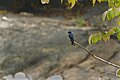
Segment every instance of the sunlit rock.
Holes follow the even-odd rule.
[[[8,76],[3,76],[3,79],[8,80],[14,80],[13,76],[11,75],[6,75]]]
[[[55,75],[50,77],[46,80],[63,80],[61,76],[62,75]]]
[[[28,79],[25,74],[26,73],[20,72],[19,72],[15,74],[15,78],[13,79],[18,80],[28,80]]]

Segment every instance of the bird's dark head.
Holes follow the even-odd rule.
[[[68,33],[73,33],[70,31],[68,31]]]

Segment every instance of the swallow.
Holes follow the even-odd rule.
[[[68,32],[69,35],[68,35],[71,42],[71,45],[75,45],[74,41],[74,37],[73,32],[69,31]]]

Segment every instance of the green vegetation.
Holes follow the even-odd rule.
[[[86,25],[87,22],[86,22],[84,18],[78,18],[77,17],[76,22],[79,27]]]
[[[92,34],[89,38],[88,40],[89,44],[94,43],[95,45],[98,41],[102,41],[102,39],[105,43],[106,42],[110,40],[110,36],[116,34],[117,34],[116,38],[117,36],[118,40],[120,40],[120,28],[116,27],[112,27],[112,28],[105,32],[99,32],[95,34]]]
[[[109,7],[109,9],[103,13],[102,18],[104,22],[106,18],[109,20],[114,19],[112,18],[118,17],[118,19],[116,23],[119,27],[120,25],[120,0],[96,0],[92,0],[93,6],[95,5],[96,1],[100,2],[99,3],[103,2],[107,2]],[[99,32],[99,34],[92,34],[89,38],[88,42],[90,43],[88,44],[95,43],[93,44],[97,43],[97,42],[102,40],[105,41],[105,42],[110,40],[110,36],[116,34],[116,36],[118,39],[119,41],[120,39],[120,28],[119,28],[116,26],[113,27],[107,31],[106,31],[102,33]]]

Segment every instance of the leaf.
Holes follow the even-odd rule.
[[[71,8],[74,7],[77,1],[78,0],[68,0],[68,2],[71,6]]]
[[[49,0],[41,0],[41,3],[44,4],[48,4],[49,2]]]
[[[113,10],[112,8],[108,10],[107,15],[107,19],[109,20],[113,19],[116,15],[115,16],[114,8]]]
[[[120,32],[120,28],[116,27],[114,27],[115,33],[116,33]]]
[[[99,32],[95,34],[90,35],[89,40],[88,38],[88,43],[90,44],[94,43],[92,44],[96,44],[98,41],[104,40],[102,41],[106,42],[110,40],[110,35],[117,34],[117,37],[120,41],[120,28],[116,27],[112,27],[112,28],[105,32],[101,33]]]
[[[113,8],[115,7],[111,8],[104,12],[102,16],[102,20],[104,21],[107,16],[108,21],[109,20],[110,20],[117,16],[120,16],[120,8]]]
[[[92,35],[91,34],[88,40],[88,43],[91,44],[91,43],[96,44],[97,42],[102,40],[102,36],[100,32]]]
[[[116,0],[115,2],[115,6],[118,7],[120,7],[120,0]]]
[[[114,7],[115,6],[114,3],[115,0],[108,0],[108,6],[110,7]]]
[[[107,15],[107,12],[109,11],[105,11],[102,16],[102,20],[104,21]]]
[[[120,21],[119,22],[118,20],[117,25],[120,26]]]
[[[5,14],[9,11],[4,10],[0,10],[0,14]]]
[[[63,1],[64,0],[61,0],[61,4]]]
[[[116,8],[115,10],[116,16],[120,16],[120,8]]]
[[[118,40],[120,40],[120,32],[118,32],[117,35]]]
[[[102,35],[99,31],[96,35],[97,39],[101,41],[102,39]]]
[[[118,30],[117,27],[112,27],[112,28],[108,30],[108,34],[111,35],[115,34]]]
[[[110,36],[111,35],[107,34],[107,32],[103,32],[105,33],[102,33],[102,38],[104,42],[106,42],[110,40]]]
[[[104,2],[106,2],[106,0],[97,0],[99,3]]]
[[[95,44],[99,41],[98,40],[95,34],[93,34],[92,39],[92,43]]]
[[[120,16],[117,21],[117,25],[120,26]]]
[[[103,0],[98,0],[99,3],[103,2],[101,1]]]
[[[120,70],[119,68],[116,72],[116,76],[120,77]]]
[[[101,33],[96,33],[98,34],[94,34],[92,37],[92,43],[95,44],[99,41],[102,40],[102,36]]]
[[[92,36],[91,34],[88,39],[88,43],[91,44]]]
[[[97,0],[92,0],[93,7],[95,5],[96,1]]]

